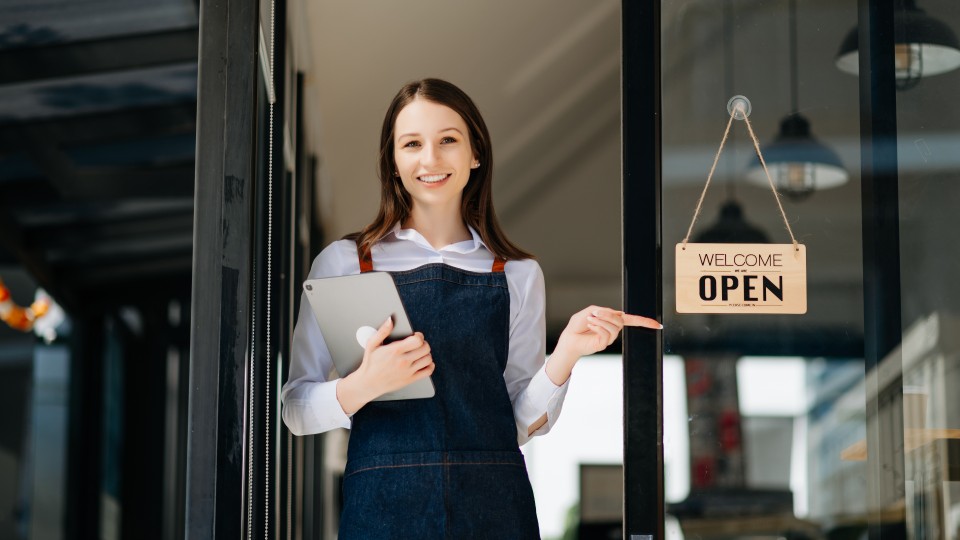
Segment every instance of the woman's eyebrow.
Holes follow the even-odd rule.
[[[452,130],[457,132],[462,136],[463,134],[458,128],[454,127],[450,127],[439,130],[438,133],[441,133]],[[398,136],[397,139],[401,139],[405,137],[417,137],[421,135],[418,133],[407,133]]]

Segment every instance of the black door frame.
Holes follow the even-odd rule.
[[[292,474],[294,463],[315,464],[316,455],[294,440],[273,407],[277,402],[278,382],[285,376],[300,281],[306,272],[310,231],[305,239],[293,212],[310,215],[311,189],[301,190],[300,182],[312,179],[306,167],[316,165],[302,155],[300,112],[303,79],[298,74],[288,73],[285,24],[269,21],[286,21],[286,0],[201,0],[193,277],[191,330],[189,430],[184,537],[191,538],[236,538],[243,535],[302,533],[300,513],[294,515]],[[296,163],[290,163],[284,151],[288,136],[294,137]],[[272,122],[272,162],[268,157]],[[284,128],[294,122],[295,133]],[[317,535],[319,526],[306,531]],[[275,100],[270,110],[271,89]]]
[[[858,0],[861,150],[861,183],[864,308],[864,357],[866,374],[878,371],[881,363],[899,344],[902,336],[900,271],[899,190],[897,143],[897,103],[895,69],[895,0]],[[902,396],[902,376],[882,389],[876,387],[879,377],[867,377],[867,478],[868,508],[880,508],[890,486],[901,494],[905,492],[904,453],[881,440],[903,440],[902,423],[899,434],[882,433],[888,427],[870,419],[878,419],[887,396]],[[892,537],[877,513],[868,517],[868,538]],[[902,359],[891,359],[898,373],[903,374]]]
[[[621,5],[622,29],[622,133],[623,305],[627,312],[662,318],[661,232],[660,0],[638,2],[623,0]],[[623,538],[627,540],[663,539],[664,509],[662,426],[662,339],[660,333],[627,328],[623,337],[624,455],[624,513]]]
[[[244,453],[246,436],[245,413],[246,368],[249,350],[254,252],[254,205],[257,194],[257,175],[255,170],[258,57],[258,0],[201,0],[198,89],[193,274],[191,309],[189,419],[184,537],[190,539],[240,538],[245,528],[244,496],[246,479]]]

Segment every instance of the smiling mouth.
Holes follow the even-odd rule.
[[[418,181],[429,184],[435,184],[444,181],[451,176],[448,174],[437,174],[435,175],[426,175],[418,177]]]

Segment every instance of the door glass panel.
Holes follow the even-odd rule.
[[[960,139],[960,110],[955,103],[960,87],[960,51],[956,36],[960,29],[960,4],[951,0],[921,0],[915,3],[921,14],[906,5],[896,13],[902,19],[913,17],[922,20],[922,29],[905,29],[897,51],[910,51],[903,60],[909,68],[898,72],[897,119],[902,343],[902,399],[904,434],[904,512],[908,537],[956,539],[960,533],[960,394],[952,386],[960,381],[960,285],[957,281],[958,263],[956,233],[959,224],[960,191],[957,179],[960,166],[957,150]]]
[[[662,198],[664,342],[664,454],[667,523],[678,523],[685,538],[858,538],[868,533],[867,389],[864,358],[864,322],[858,77],[836,67],[840,46],[859,20],[856,0],[731,0],[665,0],[662,4]],[[793,234],[807,249],[807,312],[800,315],[717,314],[676,314],[673,249],[686,234],[728,121],[727,100],[737,94],[748,96],[753,107],[749,120],[762,148]],[[790,244],[791,238],[766,177],[758,163],[746,124],[735,120],[689,241]],[[891,527],[903,526],[903,506],[889,501]],[[773,141],[797,142],[802,136],[819,150],[812,152]]]

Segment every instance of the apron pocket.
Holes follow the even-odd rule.
[[[375,456],[351,460],[347,465],[343,485],[344,505],[339,535],[340,540],[371,539],[513,539],[524,540],[540,537],[533,495],[522,454],[518,451],[470,451],[466,452],[432,452]]]
[[[444,467],[430,464],[442,458],[442,453],[432,452],[421,454],[404,454],[368,457],[349,462],[344,476],[343,487],[344,504],[338,538],[342,540],[363,540],[367,539],[404,540],[415,538],[428,540],[444,538],[445,511],[442,488]]]
[[[523,540],[540,538],[534,498],[523,456],[519,451],[503,452],[450,452],[446,487],[448,511],[447,538]]]

